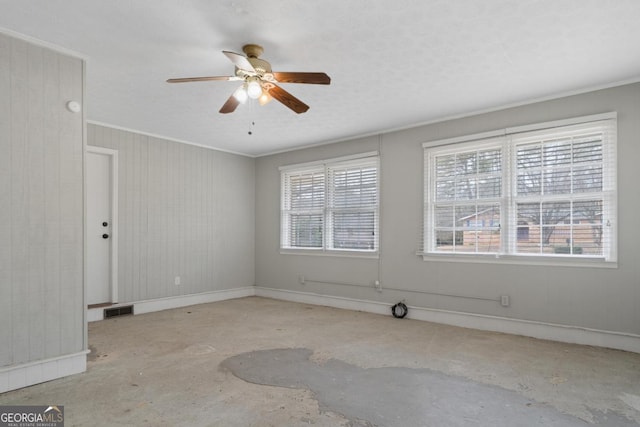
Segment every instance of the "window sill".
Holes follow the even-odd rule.
[[[378,259],[379,257],[379,252],[375,251],[359,251],[355,250],[351,251],[329,250],[319,249],[302,249],[280,248],[280,254],[285,255],[307,255],[314,256],[337,257],[346,257],[359,258]]]
[[[582,257],[540,256],[494,254],[459,254],[455,255],[443,253],[426,253],[418,252],[417,255],[422,257],[424,261],[431,262],[450,262],[473,263],[498,264],[511,265],[525,265],[553,267],[574,267],[597,268],[617,268],[618,264],[614,261],[605,261],[604,258]]]

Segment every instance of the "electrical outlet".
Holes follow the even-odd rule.
[[[181,280],[180,276],[175,276],[174,283],[177,286],[181,285]]]
[[[375,280],[374,282],[374,286],[378,292],[382,292],[382,290],[380,280]]]
[[[305,276],[299,276],[299,283],[302,285],[304,285],[306,281]]]
[[[501,295],[500,298],[500,302],[501,306],[506,307],[508,307],[510,304],[510,297],[507,295]]]

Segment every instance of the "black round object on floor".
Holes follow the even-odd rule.
[[[399,302],[391,307],[392,313],[395,318],[403,318],[407,315],[408,309],[406,305],[403,302]]]

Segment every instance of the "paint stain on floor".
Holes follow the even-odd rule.
[[[374,426],[396,427],[417,426],[503,426],[507,427],[527,426],[584,426],[589,424],[583,420],[560,412],[550,405],[530,400],[516,392],[427,369],[418,369],[399,367],[370,368],[366,369],[335,359],[329,359],[320,364],[314,362],[312,350],[304,348],[289,348],[256,351],[238,354],[223,361],[220,365],[242,380],[256,384],[310,390],[319,403],[320,410],[340,414],[350,421],[350,425],[367,427]],[[618,426],[637,426],[640,425],[614,412],[603,413],[592,411],[593,417],[591,421],[595,425]]]

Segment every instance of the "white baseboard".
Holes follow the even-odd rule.
[[[409,306],[408,318],[475,329],[486,330],[570,343],[611,348],[640,353],[640,335],[561,325],[491,316]],[[259,296],[288,301],[387,315],[391,316],[390,304],[371,301],[324,295],[312,293],[253,286],[144,301],[134,302],[134,313],[139,314],[206,303],[253,296]],[[86,371],[86,350],[82,352],[0,369],[0,393],[25,387]],[[90,310],[86,318],[90,321],[102,320],[104,308]],[[117,304],[116,307],[130,304]]]
[[[409,306],[407,318],[474,329],[485,330],[532,337],[541,339],[610,348],[640,353],[640,335],[585,328],[563,325],[484,315]],[[390,304],[303,292],[262,287],[257,286],[254,295],[282,300],[381,314],[391,316]]]
[[[92,322],[102,320],[104,319],[104,307],[100,308],[91,308],[87,309],[87,314],[86,316],[87,322]]]
[[[177,308],[194,305],[221,301],[251,296],[255,296],[255,290],[253,286],[213,291],[202,293],[185,295],[125,303],[115,304],[107,308],[114,308],[132,305],[134,306],[134,314],[141,314],[164,310]],[[90,322],[104,320],[104,307],[98,308],[88,309],[87,314],[87,320]]]
[[[0,368],[0,393],[10,391],[48,381],[74,374],[81,373],[86,371],[86,355],[89,351],[84,351],[76,353],[62,356],[4,368]]]
[[[88,351],[77,353],[4,368],[0,367],[0,393],[17,389],[86,371],[86,355]],[[142,301],[126,304],[116,304],[111,307],[134,305],[134,314],[140,314],[169,309],[251,296],[255,296],[255,290],[253,286],[215,291],[204,293]],[[87,310],[87,318],[88,322],[103,320],[104,312],[104,307]]]

